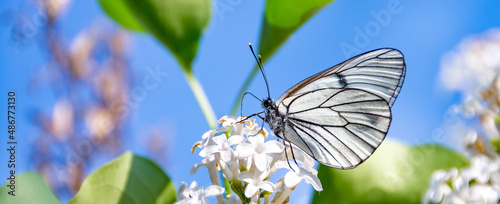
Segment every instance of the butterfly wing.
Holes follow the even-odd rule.
[[[345,88],[360,89],[376,95],[386,100],[391,107],[399,93],[405,77],[406,69],[403,55],[399,50],[390,48],[382,48],[358,55],[339,64],[314,75],[302,81],[291,88],[287,91],[276,101],[278,105],[284,98],[322,88]]]
[[[278,110],[280,111],[287,112],[287,121],[283,133],[284,139],[296,145],[322,164],[336,168],[347,169],[355,167],[368,158],[375,150],[384,139],[389,127],[391,120],[391,113],[390,108],[385,100],[375,95],[362,90],[354,89],[343,89],[325,88],[308,92],[284,99]]]
[[[356,167],[370,156],[385,138],[391,122],[391,107],[401,88],[405,74],[405,65],[403,55],[396,49],[378,49],[352,58],[342,63],[310,77],[304,80],[287,91],[276,101],[279,113],[286,116],[286,121],[283,133],[284,139],[296,145],[322,164],[336,168],[347,169]]]

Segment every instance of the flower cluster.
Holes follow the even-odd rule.
[[[442,59],[440,73],[440,80],[446,89],[457,91],[467,94],[472,94],[479,90],[482,90],[490,85],[494,79],[496,75],[500,74],[500,46],[500,29],[494,28],[480,35],[470,37],[460,42],[456,49],[447,53]]]
[[[449,170],[438,170],[432,175],[431,186],[427,191],[424,199],[424,203],[498,203],[500,200],[500,159],[497,157],[493,159],[483,155],[476,155],[471,160],[471,165],[460,170],[453,168]]]
[[[462,112],[465,116],[477,118],[481,128],[472,128],[465,136],[464,140],[466,152],[471,156],[470,165],[461,169],[454,168],[447,170],[437,170],[432,176],[431,185],[425,194],[424,203],[500,203],[500,98],[500,57],[500,30],[495,29],[482,36],[471,38],[461,43],[459,51],[449,55],[442,71],[447,75],[443,81],[448,88],[463,91],[465,98]],[[473,84],[463,84],[464,81]]]
[[[217,196],[218,203],[260,203],[260,199],[264,199],[264,203],[282,203],[287,202],[291,193],[302,180],[313,185],[315,190],[321,191],[322,187],[317,175],[317,171],[313,168],[314,160],[295,146],[288,144],[283,144],[277,141],[266,141],[268,134],[266,130],[258,126],[253,118],[236,118],[229,116],[224,116],[218,121],[223,125],[219,129],[208,131],[202,136],[202,140],[195,143],[192,150],[192,154],[197,148],[201,148],[199,155],[203,157],[202,163],[193,165],[190,174],[195,174],[201,166],[207,168],[213,185],[205,189],[197,187],[195,182],[186,192],[187,184],[183,184],[179,190],[184,195],[179,197],[178,203],[189,203],[194,201],[204,203],[207,196]],[[233,194],[226,193],[226,200],[222,196],[224,190],[220,184],[219,171],[228,182]],[[279,179],[274,183],[270,181],[271,176],[279,169],[289,169],[284,177]],[[292,159],[292,150],[295,161],[287,158]]]

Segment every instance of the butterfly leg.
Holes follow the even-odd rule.
[[[240,123],[254,116],[257,116],[262,119],[262,116],[258,115],[264,113],[264,111],[262,111],[257,113],[256,113],[249,116],[247,116],[243,119],[239,121],[236,122],[239,123]]]
[[[285,148],[285,154],[287,162],[290,168],[291,169],[295,172],[294,168],[291,166],[289,160],[286,147],[285,140],[281,140],[283,141],[283,144]],[[298,165],[294,156],[293,149],[291,145],[290,144],[290,149],[292,153],[292,157],[294,161],[297,165],[298,167]]]
[[[298,166],[297,162],[294,155],[293,149],[290,142],[288,140],[289,143],[292,155],[292,157],[294,161],[297,165]]]

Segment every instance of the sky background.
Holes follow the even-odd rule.
[[[401,93],[393,106],[393,120],[387,138],[410,144],[441,142],[448,146],[455,141],[436,141],[432,135],[444,128],[449,106],[460,102],[461,95],[444,90],[438,80],[441,59],[445,53],[454,50],[461,40],[472,35],[483,33],[491,28],[500,27],[500,1],[412,1],[408,0],[358,1],[338,0],[326,7],[295,32],[265,65],[272,97],[276,99],[291,86],[309,76],[341,62],[356,54],[383,47],[398,48],[405,55],[407,74]],[[170,176],[178,187],[181,181],[189,182],[196,180],[200,185],[209,186],[210,182],[204,168],[191,177],[188,173],[192,165],[202,161],[198,154],[190,155],[191,146],[209,129],[193,95],[183,77],[176,59],[152,35],[130,32],[131,42],[126,50],[133,78],[131,88],[139,86],[148,74],[146,67],[159,67],[168,74],[156,89],[148,91],[146,97],[134,108],[125,128],[127,149],[141,155],[147,155],[142,138],[156,127],[165,135],[167,162],[163,161],[163,168]],[[247,44],[251,43],[257,46],[261,25],[264,1],[241,0],[230,12],[213,11],[211,22],[201,40],[194,66],[195,74],[201,82],[218,118],[228,114],[238,90],[255,63]],[[42,69],[48,57],[38,42],[42,36],[36,32],[25,46],[19,47],[11,44],[8,36],[12,29],[14,19],[18,17],[36,18],[37,12],[29,1],[1,1],[0,6],[0,15],[4,17],[0,24],[0,98],[6,99],[8,90],[15,90],[18,97],[18,135],[20,143],[17,162],[21,171],[32,170],[30,148],[39,130],[33,122],[33,111],[41,109],[49,114],[56,99],[46,87],[35,93],[27,93],[30,77]],[[109,26],[117,26],[102,10],[96,1],[77,0],[71,3],[60,22],[60,29],[68,43],[83,29],[97,23]],[[361,45],[355,42],[358,29],[365,33],[365,26],[379,24],[380,30],[369,37],[367,42]],[[258,75],[248,90],[263,99],[267,94],[262,77]],[[244,115],[249,115],[262,110],[259,102],[248,97],[244,105]],[[0,140],[0,163],[7,160],[5,139],[3,135]],[[386,11],[390,13],[390,20],[381,24],[373,14]],[[346,55],[341,46],[347,44],[357,47],[356,53]],[[310,193],[292,196],[292,202],[301,203]],[[93,161],[89,170],[93,171],[108,161]],[[0,164],[0,178],[6,176],[5,164]],[[391,3],[399,4],[397,12],[390,12]],[[301,183],[299,188],[312,192],[308,185]],[[6,133],[6,127],[2,124],[1,130]]]

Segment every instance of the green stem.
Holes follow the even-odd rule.
[[[215,129],[217,126],[217,120],[215,114],[205,93],[201,85],[196,78],[192,73],[193,72],[184,72],[184,75],[202,111],[208,124],[211,129]]]
[[[233,105],[231,111],[231,115],[235,116],[234,115],[236,114],[241,103],[241,98],[251,84],[258,70],[258,67],[255,67],[250,73],[248,76],[240,89],[240,90],[236,96],[235,101],[234,99]]]

